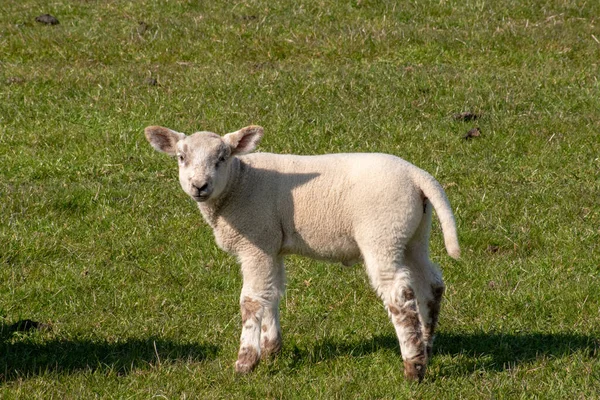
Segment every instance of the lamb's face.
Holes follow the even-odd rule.
[[[229,167],[232,156],[244,154],[253,151],[263,135],[263,127],[252,125],[222,136],[209,132],[199,132],[189,136],[170,129],[158,126],[150,126],[145,129],[145,135],[150,144],[158,151],[177,157],[179,166],[179,173],[180,183],[184,191],[197,202],[204,202],[208,200],[218,198],[226,187],[229,176]]]
[[[202,202],[218,197],[225,187],[227,182],[229,163],[232,151],[230,146],[224,142],[219,135],[209,132],[198,132],[177,142],[176,149],[176,155],[178,162],[180,183],[184,191],[197,202]]]

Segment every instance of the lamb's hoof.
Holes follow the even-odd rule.
[[[237,374],[244,375],[249,373],[253,371],[257,364],[251,365],[253,364],[249,364],[243,363],[238,360],[235,365],[235,370]]]
[[[425,375],[426,368],[426,364],[421,361],[404,361],[404,372],[405,378],[411,381],[415,381],[420,382],[422,381]]]
[[[239,352],[235,367],[236,373],[241,374],[246,374],[251,372],[255,369],[258,364],[260,360],[260,356],[255,348],[242,348]]]
[[[264,341],[261,344],[261,358],[264,359],[268,358],[280,352],[282,347],[281,337],[279,337],[271,340],[269,339],[262,340]]]

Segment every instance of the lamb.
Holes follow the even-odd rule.
[[[198,132],[189,136],[160,126],[150,126],[145,129],[145,137],[156,150],[178,158],[180,186],[197,204],[203,217],[213,230],[219,248],[236,256],[240,262],[243,279],[240,301],[242,328],[239,353],[235,366],[237,373],[248,373],[257,366],[261,358],[278,352],[282,345],[279,304],[284,291],[284,255],[295,254],[351,265],[363,261],[371,284],[383,302],[397,334],[404,363],[404,374],[407,379],[422,381],[431,352],[445,286],[439,268],[429,260],[429,239],[433,205],[440,220],[447,252],[456,260],[460,253],[454,217],[444,190],[432,175],[393,155],[370,153],[333,154],[309,156],[251,153],[262,139],[263,127],[250,126],[222,136],[209,132]]]

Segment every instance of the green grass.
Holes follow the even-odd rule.
[[[525,6],[516,1],[248,1],[236,3],[213,1],[96,2],[4,0],[0,21],[0,397],[7,398],[540,398],[597,398],[600,385],[600,42],[600,3],[548,0]],[[456,263],[446,255],[436,221],[431,256],[441,264],[448,285],[434,357],[422,385],[406,384],[393,328],[360,267],[348,268],[291,256],[287,261],[288,291],[282,303],[283,351],[276,359],[265,362],[249,377],[237,377],[234,372],[240,325],[238,298],[241,281],[235,260],[220,251],[194,205],[178,187],[175,162],[154,152],[142,136],[144,126],[158,124],[186,132],[205,130],[226,133],[252,123],[266,127],[261,151],[310,154],[357,151],[394,153],[433,173],[446,188],[457,218],[464,258]],[[8,326],[24,318],[51,324],[51,329],[11,334]],[[451,115],[468,110],[484,114],[477,122],[456,122]],[[56,16],[61,24],[47,27],[34,21],[43,12]],[[483,136],[466,141],[464,135],[471,127],[480,126]]]

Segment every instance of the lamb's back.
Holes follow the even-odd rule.
[[[365,224],[377,224],[395,216],[397,205],[415,198],[415,192],[407,170],[415,167],[398,157],[376,153],[349,153],[312,156],[284,155],[265,153],[254,153],[240,158],[243,162],[252,167],[251,186],[252,196],[260,200],[254,203],[269,210],[264,210],[278,220],[282,234],[282,253],[298,253],[318,258],[348,262],[361,256],[355,239],[356,229]]]

